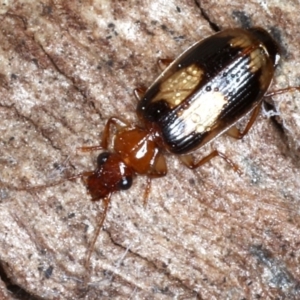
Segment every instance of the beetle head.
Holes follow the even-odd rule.
[[[121,157],[117,153],[103,152],[97,158],[97,168],[92,174],[87,177],[85,181],[90,194],[91,194],[93,200],[99,200],[110,196],[112,192],[129,189],[131,187],[134,174],[134,171],[122,161]]]

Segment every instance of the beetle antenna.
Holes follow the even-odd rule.
[[[111,194],[110,194],[107,196],[102,200],[103,202],[104,209],[102,213],[100,214],[97,227],[94,233],[94,235],[88,250],[86,257],[84,266],[87,271],[83,282],[83,286],[86,287],[88,282],[90,278],[90,274],[88,271],[90,260],[94,247],[99,235],[104,223],[107,213],[111,197]]]
[[[76,175],[74,175],[67,177],[55,182],[42,185],[33,186],[29,187],[23,187],[19,188],[17,187],[13,187],[10,189],[17,191],[31,191],[43,189],[59,185],[67,181],[71,181],[76,179],[85,177],[89,176],[93,174],[93,172],[83,172]]]

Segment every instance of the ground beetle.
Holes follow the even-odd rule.
[[[100,154],[97,160],[97,167],[95,171],[78,175],[84,178],[93,200],[104,199],[107,207],[112,192],[130,188],[134,175],[146,175],[148,179],[146,197],[149,192],[151,178],[165,176],[167,172],[167,168],[163,152],[169,152],[177,155],[185,165],[193,169],[198,167],[215,156],[221,156],[238,172],[238,168],[225,155],[215,150],[207,156],[200,160],[195,162],[190,152],[210,142],[225,131],[235,138],[241,138],[247,133],[254,121],[259,111],[261,102],[271,83],[275,69],[280,57],[277,44],[266,30],[259,28],[253,28],[248,30],[240,29],[227,29],[194,44],[173,62],[163,61],[170,64],[155,81],[147,91],[138,90],[136,94],[143,94],[136,109],[140,124],[133,126],[118,118],[113,117],[109,119],[104,129],[101,146],[97,147],[82,147],[84,151],[103,149],[107,150],[111,126],[116,126],[116,132],[113,139],[112,151],[107,151]],[[238,131],[234,124],[252,110],[252,114],[243,132]]]
[[[114,117],[110,118],[104,128],[101,145],[92,147],[81,147],[81,151],[106,150],[97,157],[97,166],[94,171],[82,173],[67,179],[83,178],[89,192],[93,200],[103,200],[104,208],[103,216],[96,232],[87,256],[88,263],[96,240],[105,218],[112,193],[121,190],[125,190],[131,187],[134,175],[143,175],[147,176],[147,187],[145,191],[144,201],[149,194],[151,178],[165,176],[167,172],[167,168],[163,152],[175,153],[185,165],[192,169],[196,168],[205,163],[215,156],[219,156],[226,160],[235,170],[239,171],[236,165],[222,153],[215,150],[207,156],[195,162],[190,153],[194,150],[203,146],[225,132],[236,138],[241,138],[249,131],[259,112],[263,98],[266,94],[274,76],[274,72],[280,58],[278,46],[268,32],[260,28],[252,28],[247,30],[241,29],[228,29],[215,34],[195,44],[178,57],[175,61],[161,60],[163,64],[168,65],[162,73],[146,91],[141,89],[136,90],[136,95],[141,95],[137,110],[140,125],[132,125],[121,119]],[[245,128],[241,133],[234,124],[250,111],[251,115]],[[108,150],[111,126],[115,126],[111,150]],[[288,88],[267,94],[270,96],[288,91],[295,88]]]

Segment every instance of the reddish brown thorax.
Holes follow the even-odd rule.
[[[155,141],[157,138],[154,131],[144,129],[138,127],[130,128],[126,127],[116,131],[113,141],[113,151],[109,152],[104,152],[99,155],[97,159],[97,167],[95,171],[87,177],[86,181],[87,187],[91,195],[93,200],[102,199],[111,195],[111,193],[121,190],[125,190],[131,187],[133,178],[136,174],[145,175],[152,177],[163,176],[166,172],[166,166],[165,161]]]

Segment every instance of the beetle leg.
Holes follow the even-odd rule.
[[[242,139],[248,132],[254,123],[259,113],[261,108],[262,102],[260,102],[253,110],[249,120],[245,128],[242,132],[235,126],[230,127],[227,131],[226,134],[227,134],[232,137],[238,139]]]
[[[272,92],[267,93],[264,97],[270,97],[274,96],[288,92],[293,91],[300,91],[300,87],[287,87],[282,89],[276,90]]]
[[[236,173],[237,172],[240,176],[242,173],[238,166],[223,153],[218,151],[219,150],[214,150],[208,155],[201,159],[197,162],[195,162],[193,156],[189,154],[180,156],[180,160],[189,168],[191,169],[195,169],[206,163],[216,156],[218,156],[225,160],[233,169]]]
[[[140,101],[142,97],[143,97],[146,92],[147,89],[144,87],[138,87],[134,89],[134,95],[138,102],[139,101]]]
[[[108,120],[103,131],[101,144],[102,148],[107,149],[108,145],[108,142],[110,133],[110,129],[111,125],[114,125],[118,131],[119,130],[122,128],[127,127],[129,126],[127,122],[124,121],[119,118],[113,117],[112,117],[108,119]]]
[[[114,125],[118,131],[121,127],[125,127],[129,126],[126,122],[120,119],[115,117],[110,117],[112,118],[109,118],[104,128],[102,136],[101,145],[91,146],[78,147],[77,149],[83,152],[88,152],[100,150],[107,149],[108,145],[108,142],[110,133],[110,129],[111,125]]]
[[[165,71],[163,70],[166,69],[173,61],[173,59],[167,58],[163,59],[158,59],[157,63],[159,68],[160,68],[161,71]]]

